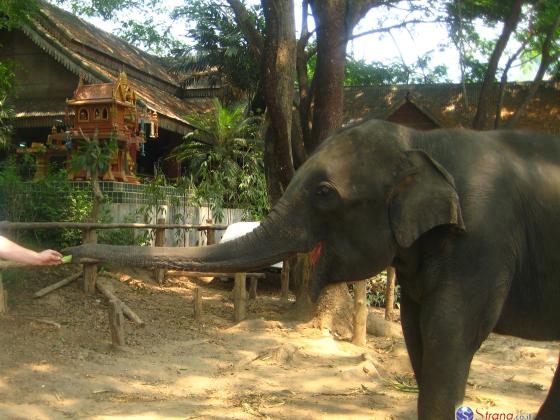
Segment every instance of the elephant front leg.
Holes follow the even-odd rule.
[[[447,420],[453,418],[456,407],[462,403],[471,362],[474,355],[480,344],[490,332],[491,328],[487,326],[482,326],[480,320],[485,315],[483,309],[473,307],[462,295],[460,290],[447,290],[434,294],[423,301],[421,305],[420,328],[422,339],[422,350],[421,373],[417,379],[419,384],[418,417],[423,420]]]
[[[409,358],[418,384],[421,372],[423,353],[423,349],[422,338],[420,328],[420,305],[411,299],[403,286],[402,289],[400,307],[401,324]]]

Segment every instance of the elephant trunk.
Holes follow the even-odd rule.
[[[301,242],[301,235],[294,235],[294,230],[289,228],[283,228],[273,221],[274,211],[261,225],[251,232],[234,240],[219,244],[202,247],[146,247],[99,245],[84,245],[67,249],[65,252],[72,255],[74,262],[79,263],[81,258],[87,258],[124,265],[151,268],[168,268],[202,272],[227,272],[231,273],[249,271],[263,268],[280,261],[296,252],[306,250],[307,244]]]

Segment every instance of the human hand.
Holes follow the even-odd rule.
[[[56,265],[61,264],[62,254],[54,250],[48,249],[37,253],[37,265]]]

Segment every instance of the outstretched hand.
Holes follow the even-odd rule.
[[[37,265],[56,265],[61,264],[62,260],[62,254],[54,250],[48,249],[37,253]]]

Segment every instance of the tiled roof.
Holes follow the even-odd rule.
[[[372,118],[386,119],[408,100],[416,106],[440,127],[470,127],[475,114],[480,88],[478,84],[467,84],[464,90],[462,84],[434,84],[432,85],[403,85],[372,87],[350,87],[345,89],[345,106],[344,113],[345,121],[356,121]],[[544,82],[540,87],[516,127],[520,128],[560,133],[560,83]],[[511,117],[523,99],[530,85],[529,83],[511,83],[507,85],[504,97],[504,103],[501,114],[505,123]],[[493,127],[493,115],[486,123],[487,128]],[[495,86],[494,98],[498,98],[498,86]]]

